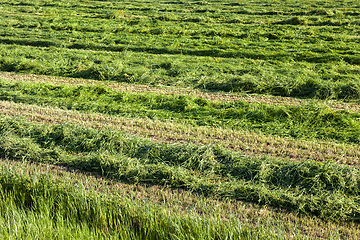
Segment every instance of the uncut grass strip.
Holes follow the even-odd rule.
[[[10,191],[2,184],[3,188],[2,195],[5,195],[10,203],[18,208],[32,209],[29,213],[35,212],[35,216],[41,215],[48,212],[51,212],[50,216],[43,217],[53,224],[52,228],[60,228],[62,223],[61,218],[65,221],[65,225],[75,225],[76,230],[80,229],[82,225],[86,227],[89,226],[97,234],[94,236],[109,237],[118,239],[119,235],[129,235],[127,239],[167,239],[163,236],[156,236],[162,234],[169,236],[160,231],[158,235],[155,232],[159,226],[154,228],[154,236],[149,236],[147,232],[153,227],[151,222],[155,217],[159,222],[163,219],[158,216],[153,216],[151,212],[144,212],[145,209],[141,209],[134,204],[128,204],[124,198],[122,202],[111,201],[103,199],[93,195],[84,194],[81,188],[75,189],[65,185],[58,187],[53,186],[40,181],[40,183],[35,181],[25,189],[19,189],[21,178],[19,176],[11,182],[8,178],[6,183],[12,183],[13,187]],[[32,202],[25,204],[18,199],[24,195],[32,198]],[[171,222],[164,224],[171,233],[175,233],[169,229]],[[20,224],[21,220],[17,219],[18,222],[14,222],[16,231],[16,224]],[[44,228],[47,224],[40,223]],[[95,218],[101,220],[96,222]],[[56,217],[52,216],[54,214],[58,215]],[[40,187],[45,189],[36,189]]]
[[[132,138],[119,139],[110,132],[98,132],[81,128],[68,127],[63,125],[50,129],[45,126],[38,126],[26,124],[25,128],[17,121],[8,121],[4,120],[2,126],[2,132],[6,131],[6,136],[2,136],[1,147],[2,157],[22,160],[41,161],[52,163],[59,163],[97,173],[124,181],[163,185],[169,187],[179,187],[198,192],[205,195],[249,201],[302,213],[309,214],[336,221],[342,219],[358,222],[357,197],[359,190],[358,169],[331,163],[324,164],[313,162],[299,164],[261,159],[248,159],[229,152],[218,147],[199,147],[188,145],[177,145],[171,146],[151,144],[150,142]],[[70,155],[63,151],[74,151],[75,155]],[[86,136],[92,136],[90,140],[86,140]],[[121,154],[108,154],[115,151]],[[128,156],[121,156],[124,152]]]
[[[233,93],[222,93],[201,91],[194,89],[176,88],[164,86],[159,87],[155,87],[147,85],[120,83],[109,81],[100,81],[88,79],[73,78],[28,74],[23,74],[4,72],[0,72],[0,77],[8,81],[14,82],[18,81],[23,82],[28,82],[48,83],[56,85],[66,84],[67,85],[103,85],[113,90],[121,92],[140,93],[157,93],[169,96],[176,94],[177,95],[190,95],[195,97],[202,98],[212,101],[219,101],[223,102],[230,101],[241,101],[251,103],[262,103],[272,105],[283,105],[294,106],[303,105],[314,100],[309,100],[296,98],[282,97],[267,95],[256,95]],[[319,104],[323,104],[334,110],[343,110],[360,111],[360,105],[356,102],[344,102],[332,100],[324,100],[319,99],[315,101]]]
[[[153,167],[147,169],[141,166],[142,171],[141,176],[136,176],[135,181],[138,182],[143,182],[151,184],[164,184],[176,187],[180,187],[210,195],[254,202],[293,211],[295,207],[299,213],[314,214],[322,218],[329,220],[329,219],[337,221],[340,218],[348,220],[356,220],[356,208],[351,199],[346,198],[342,195],[336,194],[334,199],[334,194],[327,196],[322,195],[321,198],[314,196],[307,196],[302,193],[300,198],[281,190],[276,190],[276,195],[270,190],[263,186],[259,185],[248,184],[245,182],[231,182],[222,186],[206,183],[207,180],[203,179],[196,180],[193,178],[185,177],[185,181],[191,185],[184,184],[184,172],[182,171],[179,176],[170,168],[159,170],[157,167],[156,175],[146,173],[147,170],[153,171]],[[95,171],[100,168],[106,169],[106,166],[95,166],[91,167],[85,167],[85,170]],[[128,182],[132,176],[127,174],[121,176],[121,172],[119,178],[125,177]],[[192,180],[203,183],[199,186],[190,186],[194,183]],[[169,174],[171,170],[171,180],[164,179],[165,175]],[[153,177],[157,177],[160,175],[163,180],[151,179]],[[355,215],[355,219],[349,218],[348,214]],[[333,206],[340,206],[342,211],[340,212],[338,208]],[[106,170],[102,170],[102,174],[107,174]],[[299,210],[297,204],[302,205]],[[69,164],[71,166],[76,167],[76,165]],[[175,178],[182,178],[180,181]],[[78,164],[84,164],[84,162]]]
[[[208,125],[230,129],[242,129],[264,134],[303,139],[315,139],[333,141],[345,143],[360,143],[360,113],[347,111],[334,111],[325,106],[318,105],[314,103],[298,106],[282,106],[252,103],[251,104],[239,101],[235,102],[213,102],[200,98],[194,98],[190,96],[180,95],[166,96],[159,94],[117,92],[103,86],[96,85],[76,86],[58,86],[42,83],[19,83],[1,82],[1,99],[11,101],[54,106],[86,112],[97,112],[126,117],[145,117],[162,120],[169,119],[179,122],[192,124],[196,126]]]
[[[241,239],[246,238],[250,235],[268,239],[279,239],[279,234],[286,235],[279,230],[275,228],[275,234],[269,236],[265,229],[261,227],[250,227],[240,222],[236,219],[221,219],[215,215],[204,218],[197,213],[177,215],[176,209],[166,209],[157,207],[150,203],[141,202],[122,197],[122,198],[107,197],[90,191],[86,191],[83,187],[70,185],[62,181],[56,181],[50,176],[39,175],[35,176],[25,176],[8,169],[1,169],[0,178],[1,191],[0,208],[10,210],[9,212],[16,213],[24,209],[21,213],[23,218],[28,219],[23,213],[35,213],[33,217],[45,214],[44,218],[53,224],[54,228],[64,225],[71,224],[78,228],[77,224],[85,226],[85,232],[87,226],[101,236],[113,237],[116,239],[124,234],[132,236],[131,239],[225,239],[230,238]],[[21,219],[16,218],[15,229],[17,223],[21,225]],[[10,232],[15,227],[8,225]],[[0,215],[1,220],[8,217]],[[295,234],[300,238],[300,234]],[[59,222],[53,220],[60,220]]]
[[[288,237],[294,236],[296,233],[292,231],[296,228],[298,233],[310,238],[325,238],[330,235],[330,232],[339,232],[342,238],[352,239],[359,235],[360,230],[358,226],[352,224],[342,223],[334,223],[323,221],[317,218],[312,218],[277,210],[267,207],[235,201],[226,201],[210,198],[203,198],[196,194],[178,189],[173,190],[161,187],[141,185],[130,185],[121,183],[104,178],[100,176],[52,165],[38,164],[0,159],[0,164],[3,169],[10,169],[19,174],[28,176],[49,175],[56,182],[61,181],[74,186],[83,186],[86,191],[94,190],[98,193],[104,194],[110,196],[120,196],[143,202],[151,202],[166,208],[177,209],[177,214],[190,214],[194,211],[206,218],[217,215],[223,220],[234,218],[238,219],[241,223],[245,223],[255,227],[261,225],[270,231],[275,231],[274,228],[281,227]]]
[[[36,106],[36,105],[19,104],[5,101],[0,101],[0,110],[1,114],[14,117],[23,115],[28,122],[47,124],[71,123],[76,124],[81,124],[90,128],[102,128],[107,127],[119,131],[123,131],[141,137],[150,138],[155,141],[166,143],[185,142],[190,142],[203,145],[215,143],[236,151],[241,151],[244,155],[259,156],[264,155],[282,158],[292,160],[303,160],[312,159],[319,161],[333,160],[342,163],[353,165],[357,165],[360,157],[359,149],[357,145],[339,144],[331,142],[298,140],[257,134],[239,130],[231,130],[220,128],[215,128],[204,126],[197,127],[189,125],[177,123],[172,121],[162,121],[145,118],[134,118],[130,119],[92,113],[82,113],[75,111],[56,108]]]

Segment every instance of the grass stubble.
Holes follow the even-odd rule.
[[[272,105],[282,105],[295,106],[304,105],[312,101],[311,99],[306,99],[288,97],[272,96],[273,95],[238,93],[224,92],[212,91],[214,92],[196,90],[198,89],[173,87],[169,86],[163,86],[159,87],[146,85],[125,83],[110,81],[102,81],[90,79],[51,76],[43,75],[25,74],[21,74],[13,72],[0,72],[0,78],[1,78],[7,81],[16,82],[27,82],[46,83],[54,85],[67,85],[71,86],[82,85],[100,85],[119,92],[140,93],[156,93],[168,96],[175,95],[189,95],[194,97],[206,99],[210,101],[219,101],[223,102],[240,101],[250,103],[262,103]],[[316,102],[321,105],[325,105],[331,109],[336,110],[349,110],[357,112],[360,111],[360,106],[357,100],[350,101],[326,100],[317,99]]]
[[[20,103],[16,103],[9,101],[0,101],[1,114],[13,117],[22,116],[27,122],[50,125],[65,123],[72,123],[95,129],[111,129],[150,139],[156,142],[169,144],[181,142],[185,143],[189,142],[201,145],[218,144],[234,151],[238,151],[249,156],[259,156],[276,157],[280,159],[286,159],[297,162],[312,159],[319,161],[326,161],[330,159],[337,162],[357,166],[359,155],[357,144],[337,143],[329,141],[313,141],[264,135],[243,130],[238,130],[205,126],[195,126],[174,121],[145,118],[129,118],[97,113],[82,112],[54,107]],[[172,190],[165,187],[139,184],[131,185],[97,176],[98,181],[105,181],[107,185],[115,185],[116,192],[110,189],[105,190],[95,184],[84,183],[88,189],[96,189],[101,188],[100,192],[104,192],[108,195],[113,195],[117,192],[133,200],[159,205],[167,209],[177,209],[187,216],[193,214],[208,218],[216,216],[222,219],[236,218],[244,226],[252,231],[250,235],[243,234],[243,238],[259,236],[265,237],[264,232],[270,231],[275,234],[267,238],[326,238],[331,237],[356,238],[358,229],[356,223],[351,222],[342,224],[321,220],[315,217],[305,216],[270,207],[230,200],[218,199],[214,197],[204,197],[195,192],[179,189]],[[76,228],[75,233],[84,236],[102,237],[98,232],[89,230],[87,224]],[[46,169],[57,172],[59,168],[66,172],[68,168],[47,165]],[[6,159],[7,164],[21,164]],[[73,170],[74,174],[79,175],[83,174],[77,170]],[[150,89],[144,88],[139,91],[143,92]],[[46,165],[36,164],[34,165],[43,167]],[[86,83],[76,82],[75,85]],[[120,91],[129,91],[129,88]],[[292,229],[296,229],[295,234]]]

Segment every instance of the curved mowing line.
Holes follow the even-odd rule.
[[[153,120],[146,118],[132,118],[134,119],[116,117],[100,114],[93,114],[81,113],[76,111],[47,107],[42,107],[34,105],[20,104],[4,101],[0,101],[0,114],[11,116],[24,116],[30,122],[37,123],[56,124],[64,122],[77,124],[81,124],[90,128],[110,128],[122,131],[142,137],[149,138],[159,142],[170,143],[185,141],[189,141],[198,144],[205,144],[218,143],[227,148],[242,152],[247,155],[264,155],[293,160],[300,160],[313,159],[319,161],[333,160],[342,163],[357,165],[360,158],[360,150],[357,145],[343,144],[339,144],[328,142],[315,142],[270,136],[265,136],[248,132],[218,128],[213,128],[204,126],[196,127],[186,125],[170,121],[165,121]]]
[[[204,92],[191,89],[182,89],[170,87],[165,87],[159,88],[143,85],[100,81],[87,79],[75,78],[56,77],[43,75],[25,74],[17,74],[5,72],[0,72],[0,78],[12,81],[21,81],[38,82],[59,85],[63,84],[68,85],[104,85],[109,88],[116,91],[123,92],[142,93],[147,92],[164,94],[168,96],[173,94],[182,95],[191,95],[213,101],[231,102],[234,101],[243,101],[249,103],[261,103],[273,105],[287,105],[298,106],[314,100],[309,100],[286,97],[269,96],[263,95],[262,96],[256,95],[225,93],[216,93]],[[353,102],[346,103],[332,100],[327,101],[321,100],[317,100],[317,103],[325,105],[334,110],[343,110],[360,111],[360,104]]]

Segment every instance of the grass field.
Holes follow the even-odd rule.
[[[262,1],[235,0],[213,1],[112,1],[66,0],[0,1],[0,226],[1,239],[304,239],[359,239],[360,205],[360,66],[360,3],[348,0]]]

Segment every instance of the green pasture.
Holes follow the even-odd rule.
[[[272,1],[131,1],[127,2],[111,1],[5,1],[1,2],[0,25],[0,70],[51,75],[82,77],[95,79],[158,85],[171,85],[217,91],[245,92],[309,98],[360,99],[359,71],[359,13],[360,4],[355,1],[332,1],[326,0],[300,1]]]
[[[105,1],[97,0],[0,0],[0,72],[15,72],[0,78],[0,238],[5,239],[307,239],[312,238],[347,239],[358,236],[360,216],[360,171],[358,165],[360,134],[360,115],[358,106],[360,98],[360,2],[351,0],[285,0],[222,0]],[[57,76],[53,83],[22,78],[17,74]],[[101,181],[110,188],[116,185],[127,186],[129,190],[102,191]],[[140,189],[146,189],[146,197],[140,197]],[[67,181],[63,176],[71,172],[73,177]],[[48,169],[46,175],[41,172],[45,165]],[[97,181],[88,180],[96,175]],[[82,79],[75,83],[74,78]]]

